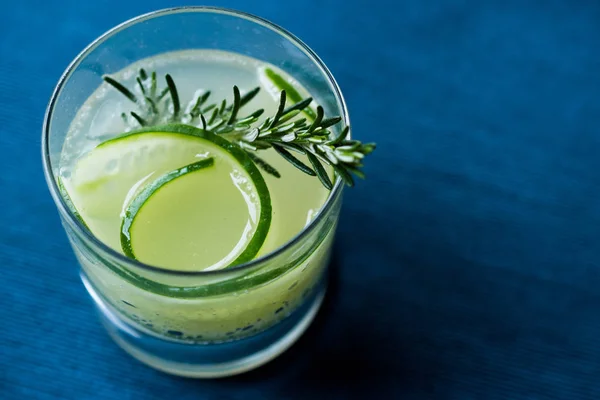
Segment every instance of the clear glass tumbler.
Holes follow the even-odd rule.
[[[325,204],[315,218],[289,242],[270,254],[234,268],[208,272],[178,272],[146,265],[128,258],[105,245],[80,223],[61,195],[57,181],[59,160],[69,126],[81,106],[101,83],[103,74],[111,74],[137,61],[169,51],[189,49],[216,49],[239,53],[276,65],[291,75],[311,93],[330,115],[341,115],[349,125],[346,107],[338,86],[324,64],[305,44],[283,29],[261,18],[235,11],[206,7],[187,7],[159,11],[137,17],[110,30],[91,44],[73,61],[59,81],[48,107],[42,134],[42,152],[46,179],[68,237],[81,266],[81,278],[98,309],[102,321],[111,337],[126,351],[139,360],[162,371],[187,377],[216,377],[237,374],[262,365],[287,349],[308,327],[320,306],[326,287],[326,270],[341,204],[342,185],[338,179]]]

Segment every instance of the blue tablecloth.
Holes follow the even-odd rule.
[[[76,265],[43,178],[40,156],[40,133],[45,107],[59,75],[81,49],[105,30],[137,14],[186,2],[158,1],[48,1],[20,0],[4,4],[0,20],[0,399],[354,399],[600,399],[600,42],[600,4],[596,1],[550,0],[406,1],[212,1],[213,5],[231,7],[258,14],[291,30],[321,55],[339,81],[349,104],[355,136],[366,141],[378,141],[379,147],[366,166],[368,179],[347,192],[336,248],[334,284],[318,321],[288,353],[261,369],[235,378],[213,381],[194,381],[167,376],[135,362],[112,343],[96,320],[92,304],[79,281]]]

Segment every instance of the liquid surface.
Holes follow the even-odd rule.
[[[164,143],[152,143],[136,147],[135,142],[107,152],[100,157],[90,155],[98,144],[123,133],[127,129],[120,116],[122,111],[136,110],[136,106],[107,84],[102,84],[84,105],[72,123],[61,157],[60,176],[76,207],[94,234],[115,250],[120,251],[120,228],[124,209],[142,187],[169,170],[209,156],[217,156],[215,166],[195,173],[188,178],[175,181],[158,193],[139,215],[141,228],[137,229],[135,242],[143,262],[169,269],[191,271],[222,268],[247,244],[256,225],[256,194],[244,170],[208,142],[180,145],[164,139]],[[209,103],[232,99],[232,85],[237,85],[244,93],[259,85],[261,92],[239,114],[244,116],[260,108],[265,108],[265,116],[272,115],[276,109],[279,93],[264,75],[266,65],[256,60],[230,53],[215,51],[195,50],[167,54],[135,64],[112,76],[129,87],[133,87],[134,79],[141,65],[148,71],[156,70],[159,78],[168,73],[174,77],[183,105],[193,99],[199,89],[212,91]],[[263,255],[277,249],[298,234],[320,209],[329,193],[316,178],[304,175],[271,149],[258,153],[282,174],[279,179],[263,172],[272,202],[272,222],[265,242],[257,256]],[[305,98],[310,95],[288,76],[279,71]]]

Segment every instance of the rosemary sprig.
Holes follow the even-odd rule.
[[[330,191],[334,186],[324,165],[329,165],[345,184],[353,187],[354,183],[353,175],[364,179],[364,175],[361,170],[364,157],[375,149],[375,144],[348,139],[350,129],[347,125],[340,129],[338,134],[334,135],[332,128],[341,122],[341,117],[325,118],[324,109],[319,105],[315,112],[305,114],[315,117],[310,122],[305,118],[300,118],[300,113],[308,111],[313,98],[306,98],[287,107],[286,89],[281,91],[277,111],[273,116],[262,118],[264,110],[260,109],[240,118],[240,110],[249,103],[259,93],[259,86],[242,95],[237,85],[233,87],[233,101],[229,105],[225,99],[218,103],[207,104],[211,91],[198,91],[186,108],[182,109],[176,85],[170,74],[165,76],[167,86],[159,91],[155,71],[148,75],[145,70],[141,69],[137,78],[137,94],[109,76],[104,76],[104,80],[138,106],[137,112],[121,115],[130,130],[140,126],[149,126],[177,122],[195,126],[222,136],[239,145],[262,170],[278,178],[282,175],[277,170],[255,153],[271,148],[301,171],[309,175],[317,176],[323,185]],[[300,154],[308,160],[309,166],[292,153]]]

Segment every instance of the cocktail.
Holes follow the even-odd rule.
[[[361,176],[362,159],[375,147],[350,138],[347,112],[340,90],[325,66],[310,49],[286,31],[258,17],[223,9],[196,7],[159,11],[133,19],[107,32],[79,55],[61,78],[48,108],[43,135],[43,153],[47,180],[68,236],[81,266],[82,281],[96,304],[108,332],[122,348],[146,364],[170,373],[193,377],[214,377],[239,373],[265,363],[287,349],[306,329],[320,306],[325,290],[325,274],[340,208],[343,184],[353,185],[353,176]]]

